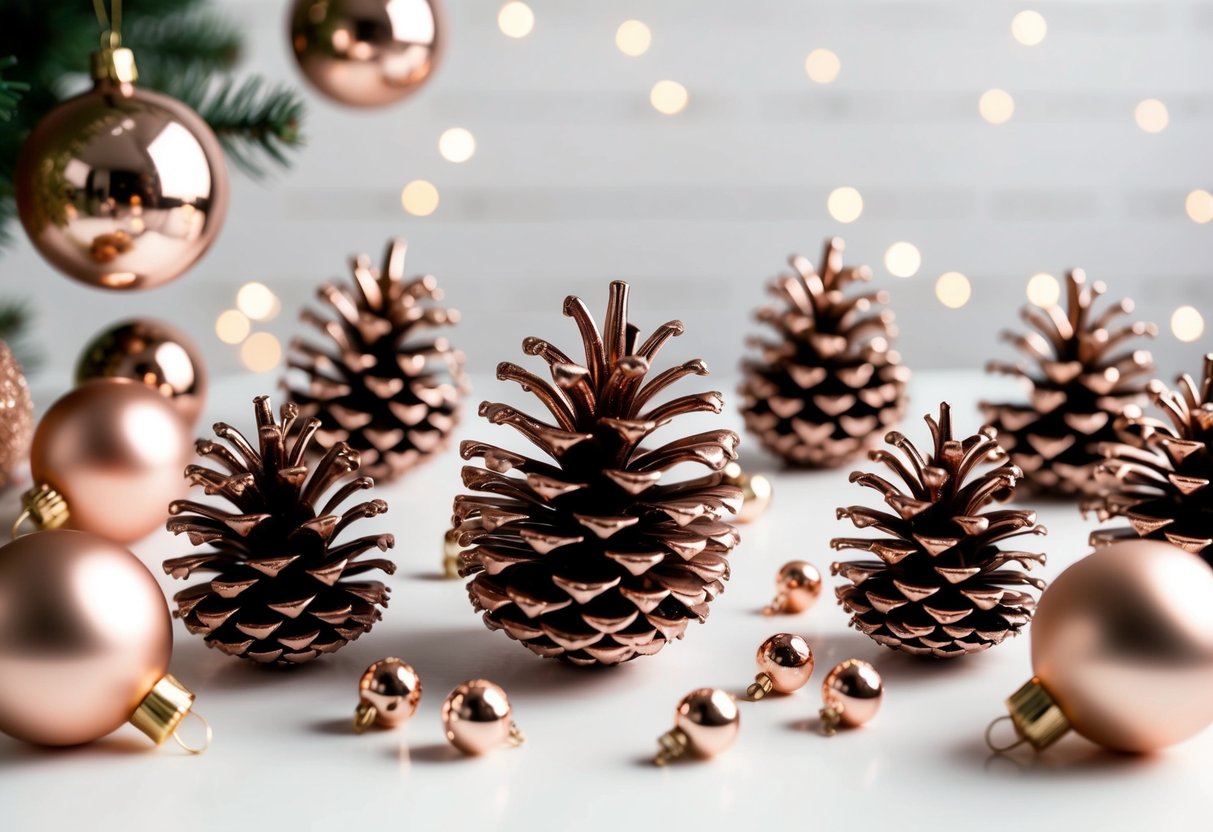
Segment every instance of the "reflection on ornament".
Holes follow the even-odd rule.
[[[512,719],[512,707],[504,690],[496,684],[484,679],[474,679],[459,685],[448,695],[442,707],[442,719],[447,740],[457,749],[467,755],[482,755],[503,745],[519,746],[526,740]]]
[[[32,244],[48,262],[66,275],[94,287],[112,289],[144,289],[164,284],[181,275],[203,255],[219,232],[228,202],[228,179],[221,148],[211,129],[193,110],[173,98],[136,87],[133,57],[128,49],[105,49],[93,56],[94,88],[59,105],[40,121],[22,147],[14,178],[18,213]]]
[[[135,319],[116,324],[99,333],[84,349],[76,365],[76,383],[81,384],[97,379],[124,379],[143,383],[167,398],[191,426],[196,421],[205,403],[208,386],[208,376],[205,363],[197,347],[189,337],[169,324],[151,319]]]
[[[360,107],[378,107],[396,102],[414,93],[431,77],[443,52],[445,36],[442,15],[436,0],[296,0],[291,15],[291,45],[303,75],[317,90],[338,103]]]
[[[740,716],[735,698],[724,690],[709,688],[701,688],[693,691],[682,699],[675,712],[675,727],[658,738],[659,751],[652,762],[659,767],[692,754],[701,759],[709,759],[733,746],[739,732]]]
[[[22,368],[7,345],[0,340],[0,487],[7,486],[12,480],[14,471],[26,460],[34,428],[32,399]]]
[[[57,400],[39,422],[33,438],[30,465],[35,487],[25,494],[25,512],[19,520],[29,519],[40,529],[68,526],[126,544],[142,538],[165,522],[167,501],[185,492],[186,482],[182,475],[191,454],[190,427],[176,408],[163,396],[143,384],[120,379],[89,381]]]
[[[190,751],[205,750],[186,747],[176,733],[183,718],[190,713],[195,696],[167,673],[172,647],[171,620],[157,581],[142,563],[123,546],[84,532],[60,530],[39,532],[18,538],[0,550],[0,731],[27,742],[59,747],[91,742],[130,722],[158,745],[171,736]]]
[[[987,729],[987,742],[998,752],[1028,741],[1037,751],[1051,745],[1071,729],[1095,743],[1122,752],[1151,752],[1188,739],[1213,722],[1213,593],[1213,572],[1199,557],[1167,543],[1141,540],[1110,544],[1067,568],[1041,596],[1031,631],[1031,653],[1034,676],[1006,701],[1019,740],[1009,746],[995,746]]]

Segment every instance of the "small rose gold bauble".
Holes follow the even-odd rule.
[[[0,340],[0,488],[12,482],[14,472],[27,458],[34,427],[32,398],[22,368],[7,345]]]
[[[145,566],[125,548],[95,535],[56,529],[23,536],[0,548],[0,730],[21,740],[46,745],[74,745],[98,739],[130,720],[151,690],[166,674],[172,647],[171,618],[159,584]]]
[[[740,716],[735,698],[724,690],[709,688],[702,688],[693,691],[683,698],[676,709],[675,728],[686,736],[688,751],[701,758],[711,758],[731,747],[739,736]]]
[[[802,636],[788,633],[780,633],[770,637],[761,644],[757,651],[756,661],[759,673],[755,683],[748,692],[751,698],[758,699],[770,691],[785,694],[792,693],[804,686],[810,678],[814,668],[814,660],[811,648]]]
[[[336,102],[350,106],[377,107],[393,103],[411,95],[431,77],[443,52],[445,37],[443,19],[436,0],[295,0],[291,18],[291,42],[295,56],[305,78],[318,90]]]
[[[823,708],[821,714],[824,732],[831,733],[838,727],[854,728],[865,724],[875,717],[881,706],[883,697],[883,684],[880,675],[869,662],[851,658],[844,661],[833,668],[827,675],[822,685]]]
[[[103,78],[89,91],[60,104],[39,122],[22,147],[14,179],[19,216],[33,245],[50,264],[69,277],[95,287],[109,289],[142,289],[162,285],[181,275],[203,255],[218,234],[229,202],[227,171],[219,143],[208,125],[190,108],[171,97]]]
[[[742,489],[742,507],[734,519],[739,523],[749,523],[761,516],[768,509],[774,492],[770,479],[761,474],[747,474],[736,461],[728,463],[722,470],[724,483]]]
[[[820,597],[822,590],[822,578],[817,568],[807,561],[794,560],[786,563],[781,567],[776,578],[776,595],[773,601],[763,612],[768,615],[777,614],[797,614],[811,609]]]
[[[442,719],[447,740],[460,751],[469,755],[482,755],[507,743],[520,744],[523,738],[512,720],[512,708],[505,692],[499,685],[483,679],[474,679],[459,685],[447,696],[442,708]]]
[[[355,730],[361,733],[373,723],[386,728],[395,728],[405,723],[416,713],[422,694],[422,686],[419,676],[411,666],[397,658],[390,657],[375,662],[369,666],[360,679],[358,684],[360,700],[355,717]]]
[[[81,384],[91,380],[115,378],[141,382],[165,396],[191,425],[195,423],[205,403],[208,381],[206,365],[195,343],[184,333],[166,323],[150,319],[137,319],[115,324],[94,337],[81,354],[76,369],[76,383]]]
[[[70,516],[68,526],[124,543],[140,539],[166,522],[169,501],[184,495],[187,483],[182,474],[192,455],[189,426],[169,401],[143,384],[116,379],[88,382],[60,398],[41,419],[35,432],[31,452],[31,471],[35,484],[50,487],[65,499]]]
[[[1071,566],[1052,582],[1040,599],[1031,630],[1032,665],[1037,679],[1076,732],[1099,745],[1119,751],[1144,752],[1156,750],[1189,738],[1213,722],[1213,571],[1197,556],[1165,543],[1144,540],[1119,543],[1102,548]]]

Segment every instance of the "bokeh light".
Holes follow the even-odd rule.
[[[461,127],[452,127],[443,132],[440,137],[438,144],[439,151],[443,158],[454,163],[461,163],[466,161],[474,155],[476,148],[475,138],[469,130]]]
[[[938,300],[945,306],[952,309],[958,309],[966,305],[971,296],[971,285],[968,279],[964,274],[957,272],[948,272],[941,275],[936,282],[935,293]]]
[[[631,57],[638,57],[646,53],[650,47],[652,38],[650,28],[644,23],[635,19],[625,21],[618,27],[615,37],[617,48],[624,54]]]
[[[1024,10],[1016,14],[1012,20],[1011,29],[1013,37],[1022,45],[1033,46],[1037,45],[1045,39],[1047,32],[1047,23],[1043,15],[1034,10]]]
[[[243,285],[239,290],[236,297],[237,309],[250,319],[258,321],[265,321],[273,319],[280,311],[280,301],[273,291],[263,284],[258,282],[251,282]]]
[[[1193,306],[1184,305],[1177,308],[1171,316],[1171,331],[1177,339],[1184,342],[1193,342],[1202,336],[1205,327],[1203,317]]]
[[[1026,288],[1027,299],[1033,304],[1043,308],[1055,305],[1060,298],[1061,287],[1056,278],[1049,273],[1037,273],[1028,280]]]
[[[415,180],[408,183],[403,189],[401,195],[401,202],[405,211],[412,215],[422,217],[431,215],[437,209],[440,200],[438,189],[431,182],[424,180]]]
[[[991,89],[983,92],[979,100],[979,111],[983,119],[992,124],[996,125],[1005,123],[1012,117],[1015,108],[1014,99],[1007,91],[1000,89]]]
[[[1156,134],[1162,132],[1167,126],[1169,122],[1169,113],[1164,103],[1157,99],[1146,99],[1138,103],[1135,109],[1134,117],[1138,127],[1147,133]]]
[[[237,309],[230,309],[223,312],[217,317],[215,325],[215,332],[220,341],[227,344],[239,344],[247,338],[251,327],[248,317]]]
[[[653,107],[661,113],[668,115],[678,114],[686,108],[689,98],[686,88],[680,83],[670,80],[663,80],[656,83],[652,88],[650,94],[650,100]]]
[[[498,25],[502,33],[511,38],[523,38],[530,34],[534,27],[535,20],[533,10],[525,3],[512,0],[503,5],[498,14]]]
[[[814,82],[820,84],[828,84],[833,82],[840,73],[841,65],[839,57],[829,49],[814,49],[807,56],[805,62],[805,70],[809,78]]]
[[[917,273],[921,265],[921,255],[916,246],[908,242],[900,241],[891,245],[885,253],[884,262],[889,273],[897,277],[906,278],[910,277]]]
[[[863,200],[861,194],[854,187],[844,186],[833,190],[829,195],[827,201],[827,209],[831,217],[839,222],[850,223],[859,218],[863,210]]]
[[[282,355],[281,345],[275,336],[267,332],[258,332],[249,336],[242,344],[240,354],[242,362],[247,369],[254,372],[267,372],[275,369],[278,365]]]
[[[1185,209],[1188,216],[1194,223],[1205,224],[1213,220],[1213,195],[1208,190],[1197,189],[1190,192],[1185,199]]]

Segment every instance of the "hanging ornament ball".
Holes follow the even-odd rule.
[[[412,94],[431,77],[441,57],[445,36],[442,16],[436,0],[296,0],[291,15],[291,42],[295,56],[304,76],[317,90],[338,103],[360,107],[378,107],[396,102]]]
[[[473,756],[481,755],[505,745],[517,746],[523,743],[524,737],[512,719],[512,707],[504,690],[494,683],[483,679],[475,679],[458,685],[445,699],[441,713],[446,736],[449,742],[462,753]]]
[[[359,680],[358,687],[360,700],[355,712],[354,726],[357,733],[362,733],[372,725],[379,725],[385,728],[394,728],[404,724],[416,713],[422,694],[421,680],[413,667],[394,656],[371,663]]]
[[[822,684],[822,694],[823,706],[820,712],[823,734],[832,735],[840,728],[855,728],[864,725],[877,715],[883,701],[883,680],[871,663],[853,658],[839,663],[827,675]]]
[[[34,427],[32,399],[27,382],[20,364],[5,343],[0,340],[0,488],[11,482],[15,471],[27,458]]]
[[[1213,570],[1197,556],[1167,543],[1139,540],[1110,545],[1068,567],[1041,596],[1031,631],[1031,652],[1034,677],[1007,701],[1018,735],[1040,749],[1059,739],[1069,728],[1105,748],[1127,752],[1150,752],[1188,739],[1213,722],[1213,582]]]
[[[127,290],[156,287],[177,278],[201,257],[218,235],[227,208],[229,185],[221,148],[212,130],[196,112],[176,99],[135,86],[134,62],[128,49],[108,49],[94,55],[94,88],[57,106],[38,123],[22,147],[15,174],[16,201],[21,220],[34,247],[53,266],[71,278],[98,288]]]
[[[98,739],[130,721],[159,743],[172,734],[191,706],[194,697],[167,674],[172,648],[171,618],[159,585],[147,568],[126,548],[95,535],[59,529],[22,536],[0,549],[0,731],[27,742],[53,746],[74,745]]]
[[[195,343],[181,331],[165,323],[150,319],[136,319],[114,325],[100,333],[86,346],[77,363],[76,382],[81,384],[98,379],[124,379],[143,383],[163,395],[191,425],[196,422],[204,405],[208,386],[208,376],[205,363]]]
[[[34,434],[30,462],[35,487],[26,496],[26,506],[35,525],[45,528],[64,525],[126,543],[142,538],[166,522],[168,501],[185,493],[187,483],[183,474],[192,452],[189,426],[169,401],[143,384],[114,379],[88,382],[57,400],[42,418]]]

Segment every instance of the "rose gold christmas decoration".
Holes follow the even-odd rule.
[[[221,147],[210,127],[190,108],[171,97],[137,87],[133,53],[120,47],[115,33],[110,45],[92,56],[93,88],[58,105],[38,123],[23,145],[13,177],[20,220],[36,250],[56,269],[76,280],[97,288],[123,290],[157,287],[179,277],[203,255],[217,237],[228,206],[229,184]]]
[[[432,275],[404,280],[405,240],[391,240],[381,269],[374,269],[365,254],[353,259],[351,285],[325,284],[316,294],[328,309],[322,313],[306,308],[300,318],[320,332],[323,341],[293,340],[289,366],[306,374],[306,385],[288,390],[301,415],[321,421],[314,446],[320,453],[343,441],[362,456],[362,471],[380,481],[390,481],[443,449],[459,417],[460,396],[466,388],[463,372],[464,355],[453,349],[445,337],[432,337],[426,333],[457,323],[459,312],[433,305],[443,297]]]
[[[33,406],[31,394],[21,366],[5,342],[0,341],[0,489],[12,483],[16,471],[27,459],[34,429]]]
[[[391,560],[363,557],[368,551],[392,549],[394,536],[381,532],[338,543],[339,535],[357,520],[383,515],[388,507],[382,499],[371,499],[342,510],[342,503],[374,485],[369,477],[352,477],[359,469],[358,453],[339,443],[309,468],[306,451],[320,425],[317,420],[300,417],[294,404],[285,404],[276,422],[267,396],[254,399],[258,444],[254,447],[239,431],[224,423],[215,424],[215,433],[231,447],[204,438],[196,443],[197,453],[217,467],[193,464],[184,470],[190,483],[230,505],[178,500],[169,505],[168,531],[186,535],[192,545],[206,547],[197,553],[164,561],[164,571],[179,579],[206,572],[215,576],[175,594],[176,613],[188,629],[222,652],[261,663],[299,664],[336,651],[365,633],[382,617],[380,608],[387,606],[389,590],[381,581],[363,578],[374,571],[395,572]]]
[[[828,673],[822,684],[823,707],[820,712],[822,734],[829,736],[835,734],[839,728],[856,728],[864,725],[877,715],[883,700],[883,682],[880,675],[869,662],[852,658],[841,662]]]
[[[813,672],[814,660],[811,648],[802,636],[786,633],[779,633],[765,640],[758,649],[756,659],[759,672],[754,683],[747,689],[747,696],[752,700],[760,700],[772,691],[782,694],[792,693],[804,686]]]
[[[1112,325],[1117,318],[1133,311],[1133,302],[1124,300],[1095,315],[1094,301],[1107,290],[1099,281],[1088,286],[1084,272],[1077,268],[1066,275],[1067,308],[1025,306],[1020,315],[1035,331],[1024,333],[1004,332],[1002,337],[1017,347],[1028,360],[1014,364],[991,362],[987,371],[1013,376],[1025,382],[1030,394],[1029,404],[981,403],[982,412],[998,432],[998,442],[1024,474],[1024,482],[1036,491],[1064,495],[1097,493],[1098,487],[1092,474],[1099,457],[1098,443],[1115,440],[1114,420],[1127,407],[1144,401],[1144,381],[1154,369],[1150,352],[1125,347],[1137,337],[1156,335],[1156,326],[1140,322]]]
[[[655,396],[682,377],[707,374],[703,361],[691,360],[650,376],[649,371],[662,344],[684,330],[680,321],[667,322],[644,341],[627,319],[628,286],[614,281],[601,333],[580,299],[568,297],[563,308],[581,330],[585,358],[580,364],[546,341],[528,337],[522,348],[548,363],[554,385],[510,362],[498,365],[498,378],[516,382],[543,402],[551,420],[538,419],[505,404],[483,403],[479,412],[493,424],[512,426],[550,459],[542,462],[474,439],[463,442],[460,452],[465,459],[483,458],[486,467],[465,466],[462,482],[476,494],[456,496],[453,514],[461,545],[473,545],[462,556],[472,602],[490,629],[500,629],[540,656],[562,658],[579,665],[615,664],[658,652],[667,642],[682,637],[689,621],[707,619],[709,602],[721,592],[730,572],[726,556],[739,540],[735,529],[721,518],[741,507],[740,490],[722,483],[721,469],[734,457],[738,438],[732,431],[717,429],[643,446],[644,441],[679,415],[697,412],[720,413],[723,399],[717,392],[684,395],[656,404]],[[670,470],[684,462],[706,466],[710,473],[693,479],[674,480]]]
[[[835,467],[878,442],[882,431],[902,420],[906,402],[905,385],[910,375],[889,343],[895,334],[892,311],[873,309],[889,300],[883,291],[847,295],[847,286],[872,278],[868,267],[842,267],[843,241],[834,237],[826,242],[820,273],[801,255],[790,257],[792,273],[778,276],[768,289],[781,303],[759,309],[756,320],[772,328],[777,339],[750,338],[747,344],[760,350],[759,357],[743,362],[742,406],[746,427],[764,447],[796,466]]]
[[[172,649],[171,621],[158,583],[144,565],[126,548],[96,535],[58,529],[22,536],[0,549],[0,677],[0,731],[28,742],[59,747],[91,742],[130,722],[159,745],[171,736],[184,746],[175,731],[191,709],[195,696],[167,673]]]
[[[458,685],[447,697],[441,709],[446,738],[453,746],[465,754],[475,756],[484,754],[504,745],[519,746],[526,740],[512,719],[512,708],[503,688],[485,679],[475,679]]]
[[[1047,747],[1071,729],[1095,743],[1122,752],[1150,752],[1183,741],[1213,723],[1213,625],[1213,571],[1196,556],[1166,543],[1139,540],[1111,544],[1067,568],[1042,595],[1031,632],[1033,678],[1006,701],[1018,737],[1038,750]]]
[[[412,667],[398,658],[390,657],[372,663],[363,674],[358,685],[360,700],[355,712],[354,725],[356,733],[363,733],[373,725],[388,728],[396,728],[406,723],[416,713],[422,694],[422,686],[420,678]]]
[[[125,544],[142,538],[160,526],[167,516],[166,500],[186,491],[180,474],[189,457],[189,426],[168,400],[141,383],[115,379],[92,381],[78,387],[55,402],[39,422],[32,442],[30,464],[34,487],[23,496],[25,515],[39,528],[65,527],[86,531]]]
[[[654,759],[654,765],[662,766],[689,755],[704,759],[709,759],[733,746],[739,731],[740,717],[735,698],[725,691],[711,688],[701,688],[693,691],[682,699],[675,712],[675,726],[658,739],[659,750]]]
[[[848,519],[859,529],[876,529],[878,537],[833,539],[830,546],[837,550],[853,549],[871,553],[878,559],[833,563],[831,571],[847,582],[835,590],[839,601],[851,616],[851,625],[882,645],[914,654],[946,658],[982,651],[1019,632],[1031,619],[1036,601],[1025,587],[1043,588],[1044,583],[1020,571],[1045,562],[1045,555],[999,548],[999,542],[1027,534],[1046,534],[1033,511],[1004,509],[981,512],[989,504],[1009,500],[1022,473],[1007,461],[990,427],[964,439],[954,439],[948,403],[941,403],[938,421],[927,415],[934,446],[925,458],[904,435],[892,431],[885,439],[904,459],[885,449],[871,450],[870,458],[885,465],[903,483],[901,487],[873,473],[854,472],[849,480],[879,492],[894,513],[858,506],[837,509],[837,517]]]
[[[807,561],[794,560],[786,563],[781,567],[776,578],[776,594],[771,603],[763,609],[763,615],[798,614],[807,611],[815,605],[821,594],[822,588],[822,578],[817,568]]]
[[[738,487],[742,493],[742,506],[734,522],[741,524],[752,522],[765,513],[772,499],[773,489],[770,479],[762,474],[746,474],[737,462],[729,462],[722,471],[724,484]]]
[[[414,93],[432,76],[444,49],[445,27],[437,0],[295,0],[291,16],[291,44],[302,74],[315,88],[332,100],[348,106],[377,107],[396,102]]]
[[[1213,478],[1213,454],[1209,451],[1213,440],[1213,354],[1206,354],[1199,384],[1186,374],[1179,377],[1174,391],[1159,381],[1150,382],[1149,393],[1166,420],[1125,413],[1116,423],[1119,441],[1103,443],[1098,449],[1106,459],[1097,466],[1095,476],[1104,493],[1084,504],[1084,511],[1094,511],[1102,522],[1123,515],[1131,524],[1127,527],[1110,527],[1092,532],[1090,542],[1094,547],[1139,537],[1168,542],[1201,556],[1213,567],[1213,491],[1208,487]]]
[[[143,383],[167,398],[191,425],[196,422],[205,404],[208,387],[208,375],[205,361],[193,340],[172,325],[151,319],[135,319],[116,324],[99,333],[83,350],[76,366],[76,383],[82,384],[91,380],[117,378]]]

